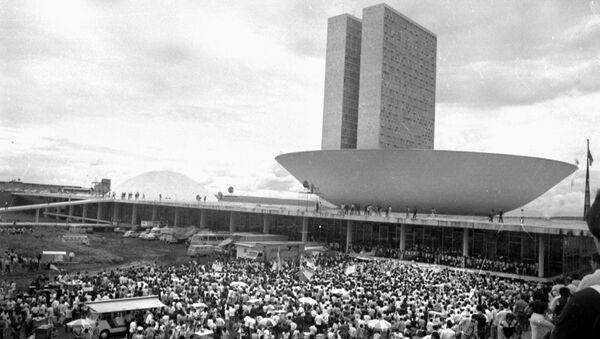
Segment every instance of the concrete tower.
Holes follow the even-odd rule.
[[[434,34],[385,4],[364,8],[362,21],[352,16],[345,14],[330,18],[328,22],[325,87],[322,139],[322,149],[360,148],[365,149],[395,148],[410,149],[432,149],[434,145],[436,63],[437,38]]]
[[[328,22],[324,107],[322,137],[322,149],[356,148],[357,135],[358,106],[360,67],[361,39],[361,23],[359,19],[347,14],[345,14],[329,18]]]
[[[436,64],[436,51],[437,39],[434,34],[385,4],[381,4],[363,9],[359,100],[358,115],[357,148],[364,149],[394,148],[411,149],[433,149],[434,142]]]

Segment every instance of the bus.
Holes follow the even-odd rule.
[[[61,237],[62,242],[75,243],[83,244],[85,245],[89,245],[90,241],[88,236],[84,234],[80,234],[74,233],[76,234],[66,234]]]
[[[226,233],[202,232],[193,235],[190,239],[190,245],[210,245],[217,246],[225,240],[230,238],[230,234]]]
[[[126,333],[128,330],[128,325],[125,321],[125,315],[130,312],[136,313],[151,309],[161,308],[166,306],[158,299],[158,296],[150,296],[105,300],[84,303],[90,309],[90,320],[97,321],[98,331],[100,338],[105,339],[116,334]]]

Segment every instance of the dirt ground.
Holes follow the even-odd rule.
[[[75,243],[66,243],[61,240],[62,235],[71,233],[68,229],[61,227],[36,227],[26,230],[23,235],[10,235],[6,232],[0,234],[0,255],[3,255],[6,250],[12,250],[19,254],[30,257],[35,257],[43,251],[59,251],[74,252],[75,256],[72,262],[57,265],[68,272],[92,272],[113,269],[120,266],[126,266],[146,262],[156,262],[160,264],[168,264],[188,261],[185,244],[170,244],[156,240],[144,240],[137,238],[123,238],[123,233],[117,233],[110,230],[102,232],[87,233],[91,243],[87,245]],[[18,287],[27,287],[34,278],[41,274],[56,274],[56,272],[48,270],[44,265],[38,270],[31,270],[25,267],[19,268],[14,272],[6,273],[0,273],[0,279],[17,282]]]

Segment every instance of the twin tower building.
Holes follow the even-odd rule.
[[[437,37],[433,33],[385,4],[363,8],[362,20],[348,14],[332,17],[328,20],[324,106],[322,140],[322,149],[433,149],[434,142],[436,64]]]

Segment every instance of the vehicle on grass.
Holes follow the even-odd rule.
[[[145,232],[141,234],[140,234],[139,238],[145,240],[154,240],[158,239],[158,235],[155,233],[149,232]]]
[[[63,242],[74,243],[78,243],[86,245],[90,245],[90,241],[88,236],[84,234],[75,233],[73,234],[66,234],[62,236],[62,240]]]
[[[161,234],[161,228],[159,227],[155,227],[151,229],[148,236],[147,236],[146,240],[158,240]]]
[[[139,233],[134,231],[127,231],[123,236],[123,237],[127,237],[134,238],[139,236]]]
[[[164,241],[168,243],[173,244],[174,244],[182,242],[180,241],[172,235],[167,235],[166,237],[165,235]]]
[[[144,297],[138,297],[98,301],[85,303],[90,311],[90,318],[98,323],[100,338],[105,339],[112,335],[125,333],[128,329],[125,319],[125,315],[129,312],[144,312],[147,310],[165,307],[165,305],[159,300],[157,296],[146,296]]]
[[[162,221],[154,221],[142,220],[140,224],[141,227],[144,228],[153,228],[161,226]]]
[[[162,227],[164,228],[160,228],[160,232],[159,239],[161,241],[166,241],[171,238],[175,239],[174,238],[175,229],[174,228]]]
[[[227,239],[230,238],[230,234],[224,233],[204,232],[200,232],[195,234],[189,239],[190,245],[210,245],[217,246]]]
[[[68,253],[65,251],[42,251],[40,261],[41,264],[56,263],[60,263],[65,262],[68,258]]]

